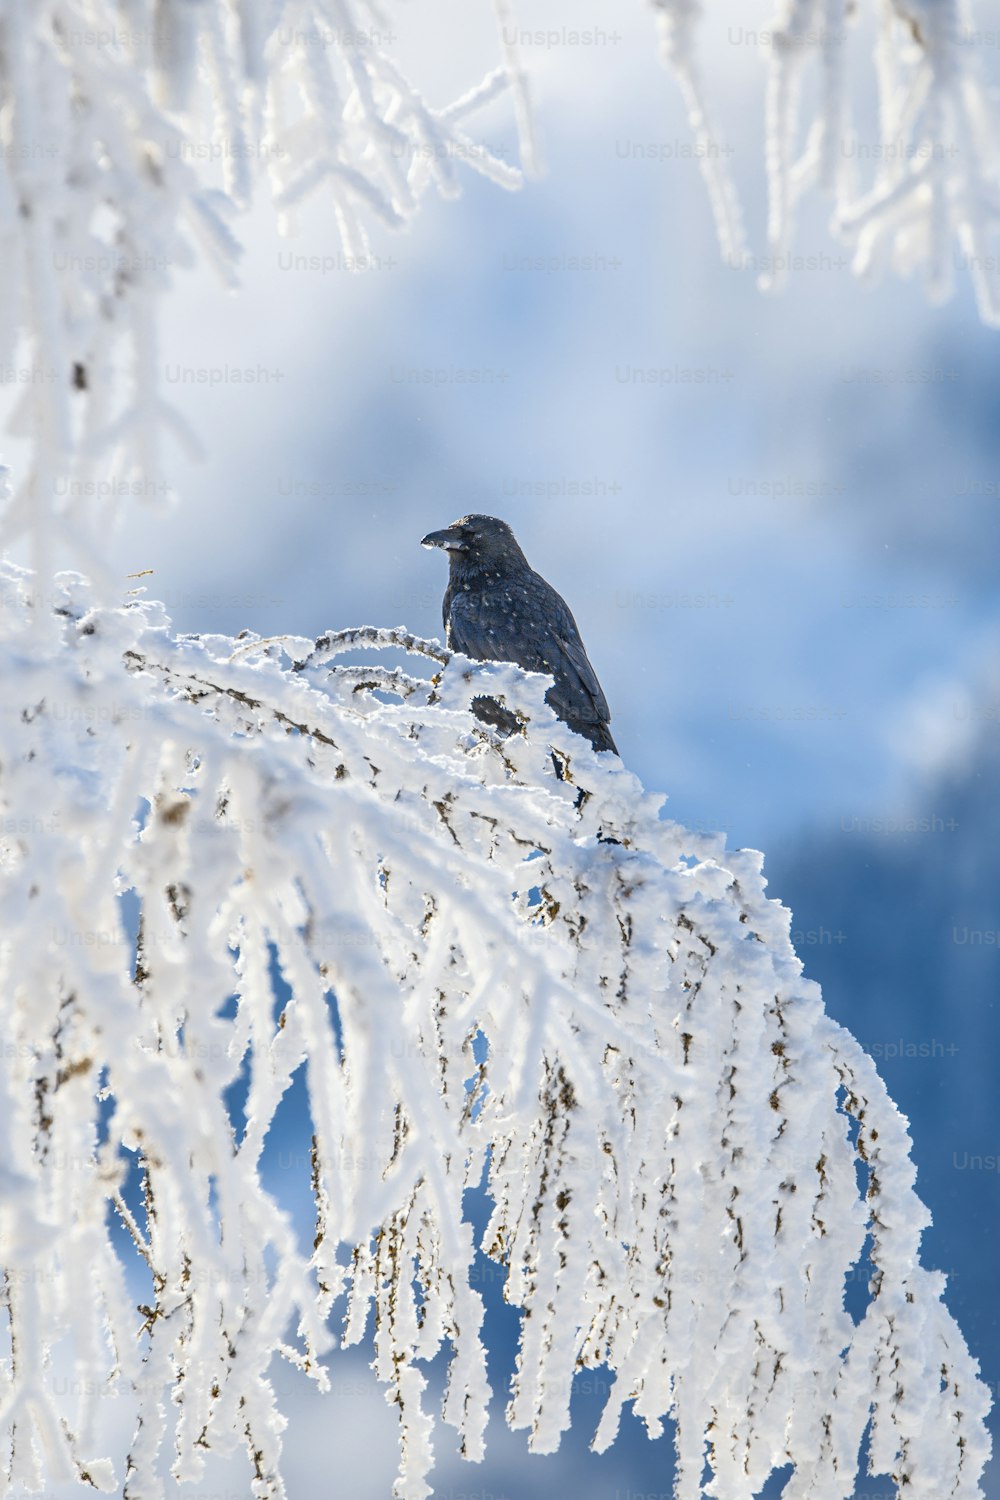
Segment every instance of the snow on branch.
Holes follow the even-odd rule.
[[[0,1243],[3,1253],[0,1401],[5,1479],[23,1494],[73,1476],[142,1500],[162,1498],[161,1452],[175,1481],[198,1481],[206,1454],[246,1443],[252,1495],[281,1497],[281,1418],[269,1373],[276,1354],[325,1387],[334,1343],[359,1344],[375,1303],[374,1367],[400,1417],[400,1498],[429,1495],[435,1417],[456,1428],[465,1457],[481,1459],[490,1394],[475,1262],[482,1253],[506,1269],[506,1299],[525,1315],[507,1419],[541,1453],[559,1445],[579,1370],[606,1365],[615,1380],[593,1442],[607,1448],[630,1401],[653,1435],[675,1423],[678,1497],[754,1495],[772,1470],[791,1464],[786,1498],[851,1496],[866,1435],[870,1466],[913,1500],[979,1496],[989,1395],[942,1299],[945,1278],[918,1263],[927,1212],[916,1195],[906,1127],[861,1047],[828,1017],[789,944],[789,912],[765,897],[760,856],[672,824],[616,758],[596,756],[543,702],[549,679],[464,659],[398,629],[333,632],[317,641],[175,637],[157,604],[100,607],[74,574],[42,598],[32,577],[4,564],[0,638],[5,696],[0,748],[3,1047],[0,1051]],[[299,1233],[267,1178],[277,1110],[296,1080],[308,1099],[313,1226]],[[99,1450],[95,1396],[117,1392],[139,1414],[128,1453]],[[468,712],[471,698],[502,697],[522,727],[504,740]],[[493,1207],[480,1244],[463,1214],[463,1194],[484,1183]],[[433,1396],[423,1367],[445,1346],[452,1362],[444,1396]]]
[[[765,141],[769,196],[768,245],[760,281],[767,290],[782,286],[793,258],[796,208],[806,191],[817,187],[833,201],[832,231],[855,250],[852,268],[859,277],[872,278],[888,269],[903,276],[920,273],[929,299],[938,302],[952,295],[955,263],[968,269],[982,320],[1000,328],[1000,277],[993,242],[1000,228],[1000,133],[995,92],[984,72],[969,0],[872,0],[866,8],[847,0],[780,0],[775,21],[767,31],[768,77]],[[735,187],[711,130],[695,55],[695,28],[703,9],[697,0],[655,0],[665,60],[679,81],[700,146],[700,163],[707,182],[723,257],[733,265],[747,264]],[[858,65],[850,56],[851,31],[868,18],[875,28],[873,67],[879,100],[874,141],[855,118]],[[803,133],[799,120],[809,65],[815,64],[813,121]],[[871,174],[858,169],[867,160],[875,165]]]
[[[235,284],[240,249],[231,224],[263,177],[287,227],[293,207],[319,188],[332,196],[347,266],[366,264],[369,222],[404,225],[428,186],[452,196],[458,191],[457,162],[507,189],[520,185],[521,173],[468,134],[468,118],[511,85],[523,137],[527,115],[525,85],[510,47],[504,64],[450,105],[431,107],[392,56],[390,23],[374,8],[351,0],[240,0],[239,4],[182,0],[8,0],[0,17],[0,255],[4,277],[0,332],[0,362],[23,386],[11,427],[32,440],[32,461],[2,522],[2,544],[29,536],[39,572],[48,574],[54,520],[91,577],[102,577],[99,539],[121,496],[161,497],[167,492],[158,448],[164,434],[197,452],[198,440],[163,396],[157,324],[177,271],[207,258],[226,284]]]

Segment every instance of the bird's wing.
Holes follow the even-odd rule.
[[[611,718],[608,704],[587,655],[572,613],[560,595],[540,576],[532,572],[505,580],[503,586],[482,593],[449,588],[445,604],[448,644],[473,659],[511,661],[530,671],[547,673],[555,679],[547,699],[560,717],[569,720],[607,724]]]
[[[568,608],[564,605],[567,628],[554,627],[553,633],[568,669],[564,674],[568,687],[578,687],[573,706],[579,718],[591,718],[606,725],[610,720],[610,709],[595,672],[587,655],[573,617]],[[559,676],[552,694],[553,706],[557,706],[565,697]],[[590,705],[592,712],[584,711]]]
[[[556,682],[548,696],[548,701],[560,717],[569,720],[606,723],[610,721],[610,710],[594,670],[589,660],[573,615],[562,596],[537,573],[531,578],[529,587],[534,603],[532,626],[525,639],[525,656],[531,659],[518,658],[521,665],[531,670],[550,672]]]

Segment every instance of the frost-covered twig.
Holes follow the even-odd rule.
[[[695,51],[695,33],[701,13],[700,0],[654,0],[658,13],[662,57],[678,82],[695,139],[696,153],[711,205],[722,255],[729,264],[740,268],[745,262],[747,250],[740,206],[732,176],[707,105],[704,86]]]
[[[884,5],[882,20],[882,133],[886,146],[884,162],[872,190],[839,208],[842,231],[856,244],[855,271],[864,276],[887,260],[903,275],[921,269],[929,297],[938,302],[952,294],[955,247],[972,280],[980,314],[985,323],[1000,328],[1000,281],[990,246],[1000,227],[1000,141],[995,103],[980,73],[974,47],[970,45],[971,17],[965,0],[907,0],[907,5]]]

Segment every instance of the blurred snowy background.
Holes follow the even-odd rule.
[[[375,232],[371,270],[351,275],[321,194],[282,240],[265,204],[243,226],[242,290],[227,295],[208,271],[180,275],[163,336],[164,391],[201,435],[208,457],[197,465],[171,454],[177,507],[157,514],[136,505],[106,547],[120,578],[144,569],[179,630],[316,634],[328,627],[404,624],[421,635],[440,635],[444,561],[419,550],[420,535],[474,509],[509,520],[530,560],[569,600],[611,704],[621,753],[649,789],[669,792],[668,815],[765,851],[771,893],[793,909],[797,948],[831,1010],[871,1051],[912,1129],[919,1190],[935,1216],[924,1259],[949,1274],[948,1302],[995,1392],[1000,1374],[994,1247],[1000,1234],[1000,1124],[996,1104],[1000,962],[1000,590],[1000,426],[996,419],[1000,339],[979,324],[965,275],[949,305],[929,308],[913,284],[860,288],[827,231],[821,202],[804,213],[788,290],[773,299],[721,261],[681,99],[657,59],[654,21],[645,7],[525,0],[518,20],[546,166],[545,177],[510,195],[466,172],[458,201],[428,199],[406,235]],[[579,1395],[578,1421],[559,1455],[537,1459],[495,1419],[481,1469],[450,1456],[442,1428],[437,1494],[447,1500],[537,1500],[561,1493],[621,1500],[670,1495],[668,1438],[651,1445],[634,1419],[604,1458],[586,1452],[602,1393],[592,1374]],[[290,1500],[328,1492],[382,1500],[395,1470],[394,1421],[361,1357],[333,1359],[331,1401],[286,1370]],[[764,251],[762,6],[710,4],[703,58],[757,254]],[[496,28],[488,8],[405,0],[391,23],[432,104],[452,99],[497,60]],[[501,98],[477,127],[496,152],[517,159],[509,103]],[[514,1335],[493,1285],[494,1379],[502,1389]],[[248,1490],[240,1457],[194,1500],[243,1500]],[[890,1483],[871,1480],[857,1495],[888,1500]],[[862,29],[850,44],[862,59],[872,40]],[[985,1492],[1000,1498],[996,1463]]]

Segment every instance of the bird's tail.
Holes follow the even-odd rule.
[[[618,749],[607,724],[593,721],[566,719],[568,726],[576,733],[589,740],[596,751],[605,751],[609,750],[619,756]]]

